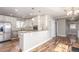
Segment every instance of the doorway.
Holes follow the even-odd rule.
[[[71,41],[73,43],[77,42],[77,37],[78,39],[77,35],[77,31],[78,33],[77,29],[78,31],[77,22],[78,21],[67,21],[67,36]]]

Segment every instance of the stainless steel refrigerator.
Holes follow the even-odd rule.
[[[11,36],[11,23],[3,22],[1,23],[0,24],[0,42],[8,40],[10,40]]]

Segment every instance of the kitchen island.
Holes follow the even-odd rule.
[[[49,31],[20,31],[19,30],[18,35],[20,39],[20,47],[22,51],[26,51],[27,52],[36,47],[48,41],[49,39],[50,41],[50,35]]]

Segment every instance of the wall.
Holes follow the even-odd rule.
[[[54,27],[56,27],[55,23],[55,19],[50,17],[49,18],[48,25],[48,29],[50,37],[55,37],[56,35],[56,28]]]
[[[57,22],[57,36],[66,36],[66,20],[64,19],[58,19]]]

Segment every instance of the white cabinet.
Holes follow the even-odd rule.
[[[50,37],[48,31],[39,31],[33,32],[29,32],[25,31],[27,32],[19,32],[20,43],[20,47],[22,50],[23,51],[29,50],[30,49],[36,46],[37,46],[42,43],[50,39]]]

